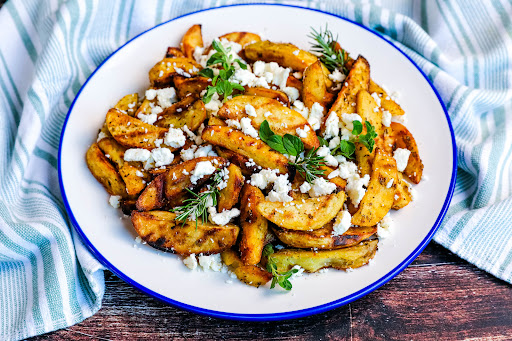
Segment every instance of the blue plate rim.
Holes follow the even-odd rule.
[[[356,300],[376,290],[403,271],[423,250],[428,244],[439,227],[449,207],[455,187],[457,164],[457,152],[454,132],[449,115],[439,93],[427,76],[415,62],[397,46],[380,34],[350,19],[331,13],[316,9],[286,4],[251,3],[247,4],[233,4],[203,9],[182,15],[157,25],[137,35],[118,48],[103,61],[87,79],[78,92],[69,109],[64,122],[60,137],[58,156],[58,173],[60,190],[67,213],[76,231],[86,246],[97,259],[106,267],[120,278],[140,291],[175,307],[206,316],[230,320],[247,321],[272,321],[294,319],[321,313],[340,307]],[[230,7],[238,7],[240,6],[277,6],[295,8],[322,13],[351,23],[360,27],[383,40],[397,50],[411,62],[422,75],[434,92],[444,112],[451,135],[453,163],[451,179],[447,195],[440,212],[432,228],[416,249],[397,266],[381,278],[362,289],[350,295],[325,304],[309,308],[287,312],[266,314],[251,314],[231,313],[206,309],[186,304],[169,298],[157,293],[133,280],[110,263],[92,244],[80,227],[70,207],[63,184],[61,162],[62,143],[68,121],[76,102],[82,91],[95,74],[106,62],[127,45],[151,30],[175,20],[198,13]]]

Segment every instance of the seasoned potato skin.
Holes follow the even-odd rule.
[[[193,58],[193,54],[196,47],[203,47],[203,42],[201,28],[202,27],[199,23],[190,27],[187,31],[182,38],[180,45],[182,50],[185,57],[189,58]]]
[[[277,90],[258,87],[245,87],[245,90],[244,95],[250,96],[254,96],[265,97],[273,99],[288,107],[290,106],[288,97],[284,92]]]
[[[406,206],[412,201],[412,197],[408,187],[403,178],[403,176],[401,172],[397,172],[397,182],[395,195],[393,204],[392,209],[397,210],[398,210]]]
[[[179,75],[174,75],[173,80],[175,89],[176,89],[178,97],[182,99],[188,96],[192,96],[196,98],[200,98],[200,93],[207,88],[207,86],[211,84],[211,80],[205,77],[199,76],[189,78]]]
[[[130,94],[125,96],[119,100],[117,104],[113,107],[116,109],[126,112],[126,113],[131,116],[135,116],[134,115],[138,108],[138,93],[133,93],[135,94]]]
[[[229,176],[226,187],[221,190],[219,194],[218,201],[218,212],[221,212],[225,210],[229,210],[235,206],[238,202],[240,193],[244,184],[244,176],[243,176],[240,168],[234,164],[230,164],[227,168]]]
[[[223,252],[222,251],[221,256],[222,260],[237,277],[238,279],[246,284],[256,287],[263,285],[268,282],[272,279],[272,275],[268,272],[255,265],[249,264],[244,264],[238,256],[235,251],[231,250],[227,250]]]
[[[202,68],[197,62],[191,58],[176,57],[174,58],[165,58],[158,62],[153,67],[149,72],[149,80],[151,85],[157,87],[165,87],[170,86],[173,82],[173,77],[178,74],[178,68],[194,77]]]
[[[390,126],[392,133],[393,147],[393,151],[398,148],[402,148],[407,149],[411,152],[408,162],[407,166],[403,172],[404,175],[408,177],[409,180],[416,184],[420,182],[422,175],[424,166],[420,157],[417,145],[413,136],[406,127],[401,124],[396,122],[392,122]]]
[[[240,247],[241,259],[244,264],[257,264],[261,261],[262,251],[265,244],[268,231],[268,221],[256,209],[257,205],[264,200],[264,196],[260,189],[249,184],[245,184],[242,191],[241,204],[240,208],[241,212],[240,221],[242,230],[241,232]]]
[[[393,116],[397,116],[404,115],[405,113],[401,106],[394,101],[390,97],[378,84],[371,80],[369,86],[369,93],[377,93],[381,99],[381,105],[383,109],[389,111]]]
[[[110,195],[118,195],[122,197],[127,197],[126,187],[121,177],[114,166],[110,162],[102,152],[97,143],[93,143],[88,150],[86,154],[86,162],[88,167],[92,174],[103,186]]]
[[[305,106],[310,109],[316,101],[320,104],[325,108],[329,99],[326,95],[327,93],[326,78],[323,72],[322,65],[321,61],[316,61],[316,62],[307,67],[304,73],[303,81],[302,98]]]
[[[309,52],[299,49],[296,45],[285,43],[276,43],[268,41],[259,41],[246,46],[244,50],[246,58],[250,61],[254,61],[261,60],[267,62],[276,62],[284,67],[289,67],[296,71],[303,72],[308,66],[317,61],[317,57]],[[300,52],[294,52],[298,50]]]
[[[171,110],[167,110],[168,108],[161,114],[161,118],[155,123],[155,125],[166,128],[173,126],[173,128],[181,128],[186,125],[191,131],[195,131],[205,120],[207,116],[206,109],[202,100],[196,100],[193,104],[185,108],[176,107]]]

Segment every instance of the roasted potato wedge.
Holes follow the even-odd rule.
[[[397,179],[396,190],[393,204],[392,209],[398,210],[406,206],[412,201],[412,197],[410,191],[409,192],[409,187],[406,183],[401,172],[397,172]]]
[[[165,58],[182,58],[186,57],[185,55],[180,48],[174,47],[168,47],[166,53]]]
[[[204,104],[202,100],[197,100],[187,108],[184,109],[179,107],[175,108],[171,111],[167,111],[168,107],[161,115],[161,118],[154,124],[161,127],[168,128],[172,126],[175,128],[181,128],[186,125],[191,131],[195,131],[205,120],[207,116],[206,109]]]
[[[116,169],[105,156],[99,147],[97,143],[93,143],[88,150],[86,154],[86,162],[89,169],[93,175],[103,186],[109,194],[123,197],[127,196],[125,183]]]
[[[370,227],[375,225],[388,213],[392,206],[394,201],[394,196],[396,191],[397,173],[396,162],[394,158],[386,154],[380,149],[376,148],[372,168],[372,172],[366,193],[360,203],[357,211],[352,217],[351,221],[353,225]]]
[[[345,201],[345,192],[341,191],[339,193],[303,200],[295,200],[287,203],[266,201],[261,202],[257,205],[257,209],[260,214],[280,227],[292,230],[310,231],[321,228],[334,218],[342,208]]]
[[[407,166],[403,172],[403,174],[409,178],[409,180],[416,184],[420,182],[422,176],[423,170],[423,164],[420,157],[417,145],[413,136],[406,127],[399,123],[392,122],[390,126],[392,130],[393,150],[400,148],[408,149],[411,153],[409,157]]]
[[[182,50],[184,54],[187,58],[193,58],[194,51],[196,47],[203,47],[203,42],[201,28],[201,24],[197,24],[190,27],[187,31],[182,38],[180,45]]]
[[[336,184],[337,186],[340,190],[344,190],[346,186],[347,182],[346,180],[338,176],[329,179],[329,175],[336,169],[329,166],[321,166],[320,169],[324,170],[323,177],[324,178],[329,181]]]
[[[276,43],[268,41],[259,41],[246,46],[244,50],[246,58],[252,62],[260,60],[267,62],[276,62],[284,67],[288,67],[296,71],[303,72],[308,66],[317,61],[317,57],[311,53],[300,49],[296,46],[292,44],[282,43]]]
[[[188,78],[180,75],[175,75],[173,79],[175,88],[177,92],[178,97],[182,99],[188,96],[194,96],[195,98],[199,98],[201,92],[207,88],[211,83],[210,79],[200,76]]]
[[[283,92],[282,91],[264,88],[258,87],[246,87],[246,89],[244,93],[244,95],[251,96],[257,96],[270,98],[276,100],[281,103],[281,104],[289,107],[289,99],[287,95]]]
[[[280,250],[274,253],[270,256],[272,260],[277,266],[277,271],[282,272],[288,271],[296,265],[300,266],[307,272],[315,272],[323,268],[348,269],[358,268],[368,263],[374,256],[377,249],[378,240],[365,241],[357,245],[345,248],[333,250],[311,251],[304,250],[286,249]]]
[[[251,162],[249,158],[227,149],[217,146],[215,149],[218,155],[228,160],[232,163],[238,166],[241,170],[244,176],[250,176],[254,173],[258,172],[262,167],[257,165],[253,162]]]
[[[209,254],[218,253],[228,249],[235,244],[239,231],[239,227],[232,224],[228,224],[224,226],[220,226],[199,220],[196,225],[196,221],[187,221],[184,223],[175,221],[176,214],[165,211],[139,212],[135,211],[132,214],[131,219],[135,229],[139,236],[151,246],[158,249],[175,253],[182,255],[199,254]]]
[[[197,73],[203,68],[196,62],[190,58],[176,57],[178,58],[165,58],[153,66],[153,67],[149,72],[149,80],[151,85],[157,87],[161,87],[168,86],[172,84],[172,79],[174,75],[179,74],[189,77],[197,75]]]
[[[293,167],[288,164],[288,159],[282,154],[272,149],[266,144],[260,140],[244,134],[243,132],[228,127],[218,126],[209,126],[202,132],[202,139],[208,143],[222,147],[249,158],[253,159],[256,164],[264,168],[277,169],[283,174],[294,171]]]
[[[240,221],[242,232],[241,230],[240,248],[241,258],[244,264],[257,264],[261,261],[262,251],[266,241],[266,236],[268,232],[268,221],[256,209],[257,205],[265,199],[263,194],[260,189],[249,184],[245,184],[242,191],[241,204],[240,211],[241,209]]]
[[[208,126],[227,126],[227,124],[222,120],[215,116],[211,116],[208,121]]]
[[[293,76],[289,76],[287,79],[286,87],[292,87],[296,88],[299,92],[299,99],[302,99],[303,86],[303,82]]]
[[[297,136],[296,130],[299,128],[305,130],[306,137],[300,137],[306,149],[319,148],[319,141],[314,131],[301,114],[291,109],[284,106],[276,100],[270,98],[258,96],[248,96],[242,95],[235,97],[224,104],[219,110],[217,115],[223,119],[235,119],[239,120],[243,117],[249,117],[254,127],[258,129],[263,121],[267,120],[271,129],[275,134],[283,136],[289,134]],[[249,116],[246,112],[246,105],[252,105],[256,112],[256,116]],[[269,111],[271,115],[265,116]]]
[[[111,137],[106,137],[108,138],[104,138],[97,142],[98,146],[109,160],[113,162],[117,167],[118,169],[125,163],[124,158],[124,153],[127,148],[119,144],[115,139]]]
[[[163,208],[167,206],[168,202],[165,196],[165,186],[166,178],[167,174],[160,174],[149,183],[144,190],[137,199],[136,204],[137,210],[142,211],[149,211]]]
[[[399,104],[396,103],[379,85],[372,80],[370,80],[369,89],[367,90],[371,93],[377,93],[381,99],[381,107],[385,110],[389,111],[393,116],[397,116],[404,115],[405,113]]]
[[[307,108],[311,109],[311,108],[316,101],[325,108],[329,99],[327,95],[327,88],[325,79],[326,79],[322,68],[322,64],[320,61],[316,61],[316,62],[307,67],[304,73],[303,82],[302,96],[302,100]]]
[[[229,210],[234,207],[239,200],[239,196],[243,186],[244,186],[244,176],[243,176],[240,168],[234,164],[230,164],[227,169],[229,176],[226,187],[221,190],[220,191],[218,199],[218,212],[221,212],[225,210]]]
[[[131,116],[135,116],[134,115],[138,108],[138,93],[133,93],[135,94],[130,94],[125,96],[119,100],[117,104],[114,107],[114,108],[126,113]]]
[[[155,141],[158,139],[164,139],[168,129],[158,127],[145,123],[138,119],[122,113],[116,109],[110,109],[107,114],[106,119],[107,127],[113,138],[119,143],[124,146],[134,148],[142,148],[151,149],[156,148]],[[169,147],[173,152],[177,149]]]
[[[325,226],[319,229],[312,231],[302,231],[290,230],[273,227],[273,231],[280,241],[287,245],[292,247],[310,249],[314,248],[323,249],[337,249],[347,247],[349,247],[369,238],[377,232],[377,228],[375,226],[371,227],[352,227],[343,234],[334,236],[333,234],[333,222],[331,221]]]
[[[272,275],[268,272],[255,265],[244,264],[238,256],[235,251],[231,250],[226,250],[221,253],[222,260],[228,267],[237,277],[238,279],[246,284],[256,287],[263,285],[268,282],[272,279]]]
[[[219,37],[219,40],[223,39],[227,39],[228,41],[235,42],[241,45],[243,47],[242,48],[246,45],[256,42],[261,41],[261,40],[260,36],[254,33],[248,32],[232,32],[223,35]]]
[[[176,165],[170,168],[166,174],[165,189],[165,194],[168,199],[171,200],[185,192],[187,188],[191,190],[201,187],[213,174],[202,176],[194,185],[191,181],[191,174],[199,162],[210,161],[219,169],[223,168],[227,163],[226,159],[219,157],[199,157]]]

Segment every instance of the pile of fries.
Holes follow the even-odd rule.
[[[389,224],[389,211],[402,209],[412,201],[412,184],[421,181],[423,166],[414,137],[402,123],[406,114],[393,98],[370,78],[370,64],[362,55],[353,60],[328,30],[312,33],[317,44],[311,53],[291,44],[263,41],[255,33],[233,32],[215,39],[210,46],[204,47],[200,25],[194,25],[186,32],[179,47],[169,47],[164,58],[149,71],[150,86],[142,99],[137,93],[124,96],[107,114],[97,140],[87,151],[86,162],[91,172],[111,196],[110,203],[131,217],[135,230],[143,241],[152,247],[181,255],[186,265],[193,269],[198,266],[228,270],[244,283],[257,287],[269,283],[290,289],[289,278],[299,271],[316,272],[323,268],[352,269],[365,265],[375,256],[379,241],[379,232]]]

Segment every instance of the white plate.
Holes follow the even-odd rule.
[[[416,65],[398,49],[378,35],[357,24],[330,14],[291,6],[273,5],[237,5],[207,10],[187,15],[162,24],[136,37],[116,51],[100,65],[84,85],[71,106],[63,128],[59,153],[59,173],[62,193],[66,207],[76,229],[96,257],[118,276],[142,291],[181,308],[216,317],[250,320],[271,320],[301,317],[325,311],[347,303],[371,292],[398,274],[419,254],[433,236],[449,205],[455,181],[455,144],[452,129],[445,109],[436,91]],[[324,27],[326,23],[333,32],[339,33],[343,46],[353,55],[363,54],[371,65],[372,78],[390,89],[401,92],[400,102],[409,118],[407,126],[416,138],[428,179],[415,187],[419,197],[406,208],[393,214],[396,227],[392,239],[379,244],[379,250],[371,264],[351,272],[333,271],[305,276],[294,280],[292,292],[249,287],[235,280],[230,284],[226,283],[228,275],[188,270],[175,255],[156,250],[146,245],[134,247],[136,234],[128,219],[120,219],[121,214],[107,203],[109,196],[88,170],[85,161],[86,150],[94,141],[108,109],[125,94],[136,92],[142,93],[148,86],[148,71],[164,54],[168,46],[177,46],[187,27],[197,23],[202,24],[205,43],[224,33],[235,31],[253,31],[272,41],[290,42],[308,50],[310,27]]]

